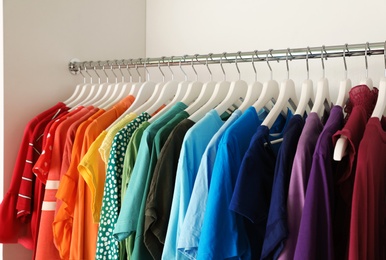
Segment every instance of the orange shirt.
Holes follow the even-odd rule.
[[[81,158],[81,152],[85,130],[92,123],[94,119],[106,112],[102,109],[98,111],[86,121],[81,124],[77,129],[73,145],[70,164],[68,170],[61,178],[58,190],[56,196],[57,200],[56,211],[52,227],[53,229],[54,243],[59,252],[61,259],[70,259],[70,251],[72,228],[74,207],[76,199],[78,176],[77,166]]]
[[[98,225],[94,224],[91,204],[96,200],[92,196],[89,187],[94,184],[87,182],[91,178],[83,178],[84,171],[79,171],[78,186],[76,201],[74,207],[74,216],[71,242],[70,259],[95,259],[95,254],[97,238]],[[127,96],[119,102],[112,108],[96,119],[87,127],[84,137],[82,148],[82,157],[86,154],[89,148],[103,130],[107,128],[111,124],[134,102],[134,96]],[[100,157],[97,159],[102,162],[102,168],[104,171],[104,164]],[[98,179],[104,182],[105,174]]]

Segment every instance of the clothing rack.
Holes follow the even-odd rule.
[[[104,69],[106,65],[111,69],[118,69],[123,66],[126,68],[139,68],[167,66],[196,65],[249,62],[276,61],[284,60],[288,61],[302,59],[310,59],[323,58],[323,59],[340,57],[365,56],[367,66],[367,56],[376,55],[381,55],[385,53],[386,46],[386,42],[367,43],[360,44],[349,44],[329,46],[310,47],[302,48],[272,49],[261,51],[256,50],[254,51],[241,52],[241,51],[235,53],[201,54],[177,56],[150,58],[127,59],[117,60],[93,61],[80,61],[73,59],[69,64],[69,69],[71,73],[76,74],[81,70],[97,70]]]

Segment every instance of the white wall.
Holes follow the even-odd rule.
[[[72,93],[76,84],[82,81],[81,76],[74,76],[69,73],[67,66],[69,61],[73,58],[78,58],[83,61],[88,60],[122,59],[122,58],[141,57],[145,56],[145,1],[139,0],[116,0],[112,1],[96,0],[75,0],[61,1],[39,0],[34,1],[4,0],[4,67],[5,71],[4,98],[4,162],[1,166],[0,178],[4,178],[4,192],[8,189],[14,164],[24,128],[26,123],[35,115],[59,101],[64,100]],[[4,245],[4,259],[31,259],[31,253],[19,245]]]
[[[220,0],[187,0],[183,1],[167,0],[147,0],[146,47],[146,53],[148,57],[175,55],[231,52],[290,48],[351,43],[380,42],[386,40],[384,12],[386,5],[386,0],[348,0],[338,1],[330,0],[324,1],[290,0],[257,0],[226,1]],[[327,79],[329,79],[332,96],[336,94],[334,90],[343,75],[343,59],[330,59],[325,62]],[[365,75],[365,63],[363,58],[348,58],[349,76],[356,85]],[[290,65],[290,75],[298,86],[306,77],[305,61],[292,61]],[[376,83],[383,74],[383,60],[381,56],[369,57],[369,74]],[[275,79],[281,80],[287,77],[285,62],[275,63],[272,64]],[[320,60],[311,60],[310,65],[310,78],[316,80],[322,76],[321,64]],[[242,78],[249,81],[253,80],[253,72],[251,64],[243,64],[241,68]],[[259,81],[266,81],[269,77],[267,63],[258,63]],[[235,78],[236,68],[228,64],[225,68],[229,79]],[[222,77],[219,65],[213,65],[211,69],[217,71],[218,79]],[[208,74],[203,67],[200,74],[202,80],[208,80]]]

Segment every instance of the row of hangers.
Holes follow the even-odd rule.
[[[288,59],[292,52],[287,48],[286,58],[287,78],[280,83],[273,79],[273,72],[267,55],[265,59],[272,75],[268,81],[261,83],[257,80],[257,73],[253,56],[252,57],[252,66],[255,73],[255,80],[250,84],[241,79],[241,75],[238,65],[238,57],[234,62],[239,76],[238,80],[228,82],[222,61],[227,58],[225,52],[219,61],[223,74],[223,81],[213,81],[211,71],[208,65],[208,59],[212,57],[210,53],[206,58],[206,66],[210,75],[210,80],[206,82],[200,82],[192,61],[191,66],[196,75],[195,81],[188,81],[187,75],[181,66],[181,59],[178,65],[185,77],[183,81],[174,80],[174,74],[168,62],[168,67],[171,72],[172,77],[170,81],[165,81],[165,76],[160,67],[160,60],[158,66],[163,78],[162,82],[154,82],[150,80],[150,76],[144,60],[143,66],[146,72],[146,81],[141,82],[141,75],[136,64],[135,69],[138,74],[139,82],[132,83],[132,75],[127,64],[126,68],[130,76],[130,82],[125,82],[121,64],[118,67],[123,79],[118,83],[118,77],[113,69],[112,63],[107,64],[115,78],[115,83],[109,83],[109,77],[105,69],[105,65],[101,66],[107,82],[101,84],[101,78],[94,66],[94,71],[98,78],[98,83],[92,83],[92,76],[84,65],[84,70],[90,77],[90,83],[86,83],[86,76],[80,71],[84,79],[83,84],[78,84],[74,92],[64,103],[69,107],[87,106],[92,105],[99,108],[108,109],[124,97],[130,95],[135,96],[135,101],[112,125],[131,112],[138,114],[145,112],[152,115],[163,106],[166,106],[148,121],[152,122],[179,101],[188,105],[186,112],[190,115],[189,119],[195,122],[199,121],[207,112],[214,108],[219,115],[227,111],[233,105],[243,112],[252,105],[258,112],[265,108],[268,113],[262,124],[270,128],[281,113],[285,115],[288,107],[294,114],[304,115],[305,112],[316,112],[321,118],[325,110],[329,110],[332,103],[330,97],[328,80],[325,76],[324,58],[325,48],[323,45],[321,53],[321,58],[323,74],[322,78],[317,81],[315,94],[314,95],[313,81],[309,79],[309,72],[308,59],[311,52],[309,47],[306,56],[307,78],[302,82],[299,100],[297,96],[294,81],[290,79]],[[337,99],[334,105],[344,106],[347,100],[349,91],[352,85],[347,76],[346,51],[349,51],[347,43],[343,53],[345,76],[340,82]],[[386,78],[382,77],[380,81],[378,99],[372,116],[381,119],[386,112]],[[342,135],[337,141],[334,152],[334,160],[340,161],[346,154],[347,138]],[[373,81],[368,77],[367,52],[367,47],[365,52],[366,78],[360,82],[373,89]],[[386,74],[386,53],[384,53],[385,65],[385,76]]]

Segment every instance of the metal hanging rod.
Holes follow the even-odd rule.
[[[71,61],[69,64],[69,71],[76,75],[80,70],[91,69],[98,70],[108,68],[108,69],[129,68],[153,67],[162,66],[197,65],[228,63],[243,62],[273,61],[306,59],[308,54],[308,59],[323,58],[331,58],[348,56],[382,55],[385,51],[386,42],[377,42],[375,43],[351,44],[300,48],[274,49],[259,51],[250,51],[246,52],[210,54],[202,55],[202,54],[178,56],[151,58],[125,59],[121,60],[89,61]]]

